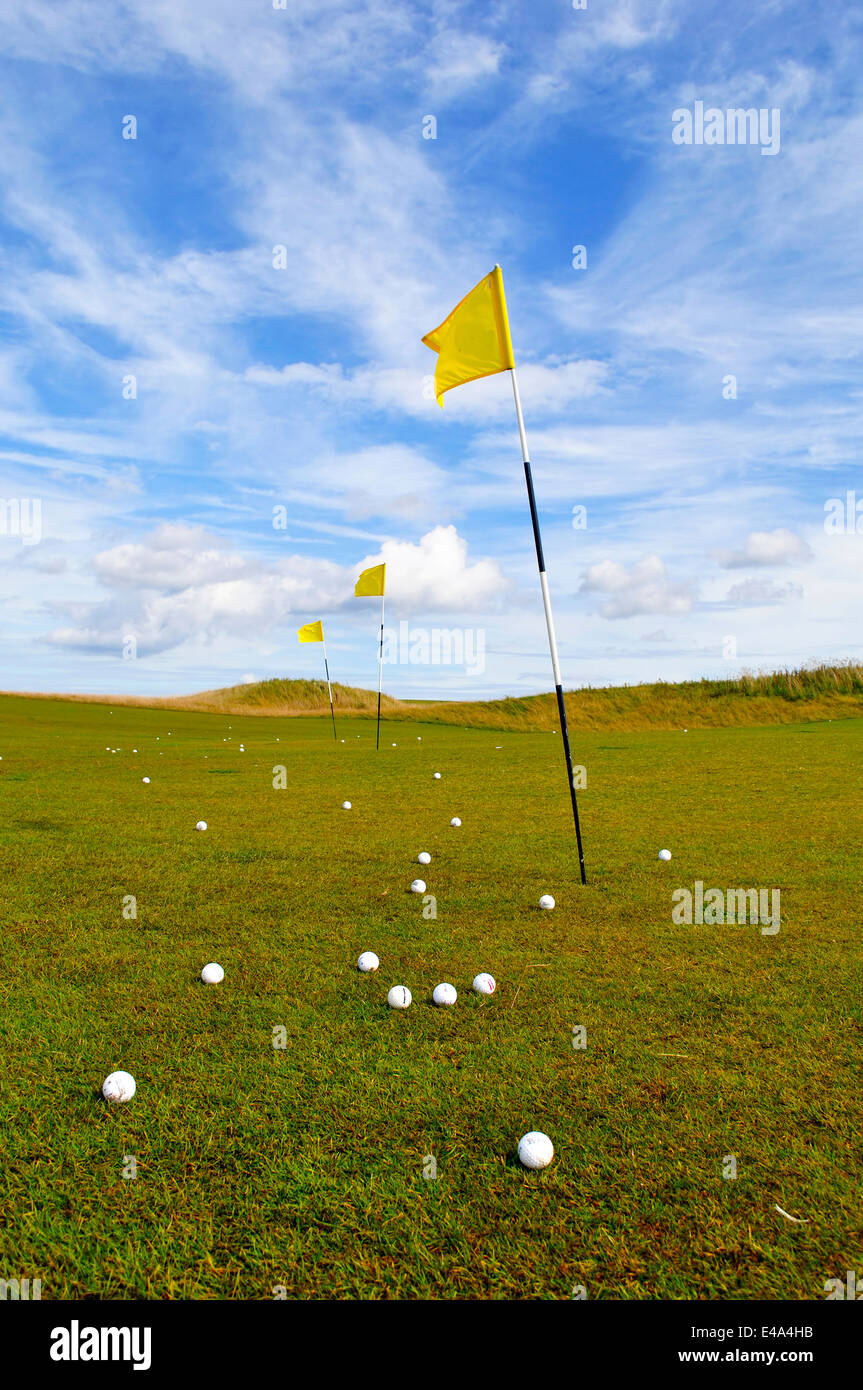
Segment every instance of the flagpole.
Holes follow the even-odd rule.
[[[324,654],[326,677],[327,680],[333,727],[334,741],[337,741],[336,725],[334,715],[334,709],[332,689],[330,680],[325,640],[322,635],[323,648]]]
[[[587,883],[585,867],[564,698],[557,645],[546,572],[537,510],[523,416],[515,368],[510,369],[534,537],[549,643],[570,792],[576,834],[582,885]]]
[[[377,718],[376,749],[379,749],[380,720],[381,714],[382,672],[382,655],[384,631],[384,614],[385,596],[383,591],[381,595],[382,600],[379,654],[379,684],[377,710]]]

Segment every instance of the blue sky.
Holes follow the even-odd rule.
[[[399,695],[483,697],[550,689],[551,675],[509,380],[501,375],[451,391],[441,412],[428,390],[435,358],[419,341],[497,261],[503,266],[566,686],[685,678],[860,656],[863,525],[860,229],[863,224],[863,19],[849,8],[821,3],[649,0],[477,4],[242,0],[126,0],[106,10],[99,0],[31,1],[0,18],[0,242],[0,452],[4,689],[177,694],[277,675],[319,675],[320,649],[295,643],[299,625],[323,616],[334,678],[376,684],[376,604],[351,597],[360,566],[388,561],[388,619],[415,632],[458,631],[485,660],[448,664],[396,661],[384,668],[384,687]],[[675,143],[674,112],[704,108],[779,112],[778,145]],[[842,529],[825,530],[825,503],[858,492],[861,535],[846,507]],[[587,268],[572,267],[575,245],[586,246]]]

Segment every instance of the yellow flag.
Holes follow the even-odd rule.
[[[355,584],[355,596],[383,596],[385,588],[385,576],[386,564],[382,564],[368,568],[360,574]]]
[[[439,354],[435,374],[435,398],[442,407],[442,395],[455,386],[509,369],[515,366],[509,327],[501,267],[496,267],[468,293],[438,328],[424,336],[422,342]]]
[[[318,621],[306,624],[297,631],[298,639],[300,643],[310,643],[323,642],[322,619]]]

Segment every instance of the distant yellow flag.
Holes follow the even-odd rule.
[[[385,589],[385,576],[386,564],[381,564],[365,570],[358,577],[355,587],[355,596],[383,596]]]
[[[514,361],[501,268],[495,265],[494,270],[476,285],[437,328],[423,337],[422,342],[439,354],[435,375],[435,396],[441,407],[443,394],[458,385],[512,368]]]
[[[323,642],[322,619],[318,621],[306,624],[297,631],[298,639],[300,643],[310,643]]]

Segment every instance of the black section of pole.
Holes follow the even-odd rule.
[[[330,694],[331,714],[333,726],[334,741],[337,741],[336,724],[334,716],[334,709],[332,691],[328,668],[328,663],[325,656],[325,667],[329,692]]]
[[[541,574],[545,573],[544,557],[535,496],[530,462],[525,458],[524,467],[531,517],[537,557],[539,570]]]
[[[573,768],[563,690],[555,671],[555,685],[561,731],[563,739],[566,766],[575,827],[582,885],[586,885],[587,881],[576,794]],[[543,549],[530,462],[524,458],[524,467],[534,538],[541,581],[546,580]],[[552,650],[553,662],[557,665],[556,651]]]
[[[563,691],[562,686],[558,684],[556,688],[556,693],[568,775],[576,835],[582,885],[586,885],[587,881],[576,794]]]

